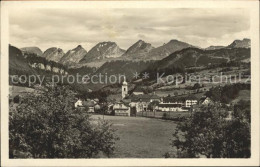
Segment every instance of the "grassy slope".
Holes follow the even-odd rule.
[[[196,48],[187,48],[180,51],[175,52],[170,55],[167,57],[159,61],[154,65],[152,65],[156,68],[162,69],[167,67],[171,67],[174,65],[178,64],[182,64],[186,66],[186,67],[191,66],[205,66],[209,64],[207,63],[215,64],[219,64],[225,62],[229,60],[234,60],[239,61],[245,59],[250,58],[250,49],[241,48],[229,49],[208,50],[204,50]]]

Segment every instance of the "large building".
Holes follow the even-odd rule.
[[[156,106],[156,110],[163,111],[174,111],[176,112],[183,111],[182,106],[182,104],[174,103],[159,103],[157,107]]]
[[[138,88],[135,88],[132,94],[135,95],[143,95],[144,93],[140,87],[136,87]]]
[[[194,96],[188,96],[185,100],[185,107],[189,108],[194,105],[198,104],[198,99]]]
[[[76,109],[77,108],[83,110],[84,110],[89,113],[94,113],[95,111],[95,106],[99,105],[93,100],[89,100],[91,99],[86,100],[78,99],[75,103],[74,105]]]
[[[114,115],[119,116],[130,116],[130,107],[126,104],[125,104],[122,102],[118,102],[114,104],[113,107]]]
[[[155,101],[160,102],[161,100],[162,99],[158,96],[154,94],[146,94],[136,95],[133,94],[127,98],[131,101],[130,102],[129,105],[136,108],[136,112],[148,111],[148,107],[150,103]]]
[[[128,94],[128,85],[124,76],[124,81],[122,85],[122,99],[124,99]]]

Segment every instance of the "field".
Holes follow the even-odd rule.
[[[177,124],[172,121],[168,121],[159,119],[146,118],[142,117],[131,117],[109,116],[105,116],[105,120],[107,120],[113,124],[113,128],[117,129],[116,134],[121,138],[116,144],[116,148],[115,153],[111,158],[163,158],[163,155],[168,151],[172,150],[172,147],[170,145],[171,140]],[[93,115],[92,118],[94,119],[101,118],[104,116],[98,115]]]
[[[240,101],[240,100],[244,100],[247,101],[251,99],[250,94],[250,90],[240,90],[239,93],[238,97],[232,101],[232,103],[236,103]]]
[[[20,86],[9,86],[9,91],[10,95],[12,98],[16,96],[17,95],[21,95],[25,93],[29,93],[34,91],[34,89]]]

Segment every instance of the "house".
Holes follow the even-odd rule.
[[[40,63],[39,62],[38,67],[39,69],[44,70],[45,70],[45,68],[44,64]]]
[[[134,107],[136,108],[136,112],[138,112],[147,111],[148,109],[149,104],[154,101],[156,101],[160,102],[161,100],[162,99],[158,96],[154,94],[149,94],[137,95],[133,95],[133,94],[127,98],[130,99],[131,102],[129,103],[130,107]]]
[[[190,107],[197,104],[198,102],[197,98],[194,96],[188,96],[185,101],[185,107],[191,108]]]
[[[96,103],[95,104],[99,103],[99,99],[97,98],[96,98],[92,100]]]
[[[125,104],[122,102],[118,102],[114,104],[113,107],[114,115],[119,116],[130,116],[130,107],[126,104]]]
[[[80,99],[78,99],[75,103],[74,105],[76,107],[74,108],[83,107],[83,101]]]
[[[163,97],[162,100],[163,103],[170,103],[179,104],[183,104],[185,100],[183,97],[168,96],[167,97]]]
[[[83,101],[83,105],[89,114],[90,113],[94,113],[95,111],[95,105],[96,105],[93,100],[86,100],[88,101]]]
[[[53,72],[58,73],[59,73],[59,68],[55,67],[53,67],[52,70]]]
[[[208,105],[213,103],[213,101],[208,97],[204,97],[206,98],[202,98],[200,101],[201,104],[204,105]]]
[[[132,94],[135,95],[143,95],[144,94],[143,90],[139,87],[135,88]]]
[[[60,74],[64,74],[64,69],[60,69]]]
[[[48,63],[46,66],[46,70],[49,71],[51,71],[51,67]]]
[[[159,103],[157,107],[156,106],[156,110],[163,111],[173,111],[177,112],[179,111],[183,111],[182,108],[182,104],[172,103]]]
[[[36,68],[37,67],[37,63],[33,63],[29,65],[33,68]]]
[[[80,99],[78,99],[75,103],[75,105],[74,103],[75,108],[82,109],[86,110],[88,113],[93,113],[95,112],[94,107],[95,107],[95,103],[91,100],[87,100],[87,101]]]

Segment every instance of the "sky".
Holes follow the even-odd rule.
[[[162,45],[173,39],[176,39],[203,48],[213,45],[227,45],[231,43],[236,39],[250,38],[250,17],[249,12],[245,9],[230,9],[226,8],[220,9],[197,9],[165,9],[161,8],[151,9],[90,9],[73,9],[69,8],[63,9],[34,9],[26,8],[21,9],[17,8],[10,11],[9,16],[9,24],[10,44],[20,48],[22,47],[37,46],[43,51],[51,47],[57,47],[61,48],[65,51],[72,49],[79,45],[81,45],[88,51],[99,42],[108,41],[116,42],[122,49],[126,49],[136,42],[141,39],[148,43],[151,43],[155,48]]]

